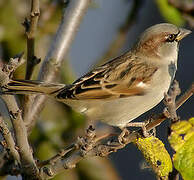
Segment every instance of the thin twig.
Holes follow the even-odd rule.
[[[31,7],[30,18],[29,20],[26,18],[23,24],[25,28],[26,32],[27,48],[27,59],[26,70],[25,79],[31,79],[32,74],[35,67],[39,62],[40,64],[40,59],[35,56],[35,37],[37,28],[38,20],[40,15],[39,4],[39,0],[31,0]],[[32,96],[26,95],[25,94],[23,101],[23,118],[25,123],[27,120],[27,116],[30,112],[31,107],[33,100]]]
[[[12,58],[11,57],[8,64],[4,64],[3,67],[3,71],[8,74],[9,79],[12,79],[13,74],[18,67],[22,65],[25,61],[25,59],[23,59],[24,53],[23,52],[16,55]]]
[[[32,0],[31,3],[31,8],[30,17],[29,21],[26,17],[24,24],[23,22],[24,27],[25,26],[27,42],[27,61],[26,74],[25,79],[30,79],[32,75],[35,65],[39,63],[40,61],[39,59],[35,57],[35,52],[34,54],[35,48],[35,37],[38,21],[38,19],[40,15],[39,4],[39,0]]]
[[[39,73],[39,77],[38,79],[42,81],[52,82],[56,77],[63,61],[64,61],[66,55],[70,47],[74,37],[77,31],[82,19],[85,14],[86,11],[89,6],[91,0],[71,0],[68,6],[65,10],[62,18],[61,23],[56,34],[55,38],[54,38],[46,57],[44,60]],[[30,130],[32,124],[36,124],[34,123],[33,123],[42,109],[44,105],[45,100],[46,100],[45,96],[37,96],[30,112],[28,115],[28,121],[27,125]]]
[[[163,102],[166,106],[165,110],[164,112],[167,117],[168,117],[174,122],[178,121],[179,118],[178,117],[176,111],[176,97],[181,93],[178,82],[175,80],[173,85],[172,88],[171,87],[168,94],[166,93],[164,94],[164,98]]]
[[[6,148],[4,149],[8,149],[8,153],[11,154],[12,157],[18,162],[20,162],[20,158],[18,152],[15,148],[15,143],[11,133],[8,128],[4,121],[3,120],[3,119],[0,115],[0,131],[6,143]]]
[[[192,98],[192,96],[194,92],[194,83],[192,83],[191,87],[177,100],[176,101],[176,110],[182,106],[191,96]],[[147,125],[146,126],[146,130],[149,131],[155,127],[159,125],[165,120],[166,120],[166,115],[165,117],[164,113],[160,113],[162,114],[157,115],[156,119],[155,117],[154,120]]]
[[[49,164],[53,164],[58,160],[63,157],[68,153],[74,150],[75,148],[76,150],[76,147],[73,143],[71,146],[64,148],[66,149],[61,149],[56,155],[49,159],[41,162],[38,162],[38,166],[41,167],[42,167]]]

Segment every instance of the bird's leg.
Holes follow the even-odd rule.
[[[142,132],[144,137],[149,137],[153,135],[154,137],[156,133],[155,127],[151,133],[147,131],[146,126],[150,121],[148,119],[147,121],[141,122],[131,122],[127,123],[124,127],[120,127],[120,128],[122,131],[118,138],[119,143],[123,145],[126,143],[126,135],[127,137],[130,133],[130,131],[126,128],[129,127],[140,127],[142,128]]]
[[[128,127],[141,127],[142,129],[143,136],[146,137],[150,136],[150,135],[146,128],[147,122],[130,122],[125,126]]]
[[[147,131],[146,126],[149,122],[150,121],[146,121],[144,122],[132,122],[126,123],[128,124],[124,127],[141,127],[142,128],[142,132],[144,137],[148,137],[154,135],[155,135],[156,131],[154,128],[153,131],[150,135],[150,132]]]

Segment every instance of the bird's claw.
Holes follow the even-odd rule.
[[[123,128],[125,129],[122,129],[122,131],[120,135],[118,136],[118,140],[121,145],[125,145],[127,143],[126,136],[128,136],[130,133],[128,129],[127,128]]]

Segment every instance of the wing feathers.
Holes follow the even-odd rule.
[[[121,56],[100,67],[89,73],[77,80],[73,83],[71,88],[62,89],[57,97],[59,98],[76,99],[86,100],[87,99],[105,99],[122,98],[137,95],[141,95],[145,94],[151,80],[152,80],[153,74],[157,71],[157,67],[150,64],[148,64],[144,61],[136,58],[137,57],[131,57],[130,58],[128,54],[128,59],[122,58],[126,56]]]

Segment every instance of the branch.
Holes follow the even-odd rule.
[[[26,18],[23,24],[25,28],[26,33],[27,45],[27,59],[26,70],[25,79],[31,79],[32,74],[35,67],[39,62],[40,64],[40,59],[35,56],[35,38],[38,21],[40,15],[39,4],[39,0],[31,0],[31,6],[30,19],[28,19]],[[27,120],[27,116],[31,108],[32,102],[33,100],[32,96],[26,95],[24,96],[23,105],[23,118],[25,123]]]
[[[87,157],[100,156],[102,157],[107,155],[120,149],[125,147],[128,144],[135,141],[137,138],[142,137],[143,131],[142,133],[142,129],[139,129],[130,133],[125,135],[125,143],[123,144],[119,143],[118,139],[118,135],[114,135],[110,134],[103,136],[97,137],[96,134],[95,129],[94,129],[90,126],[87,130],[85,136],[80,138],[79,136],[77,140],[75,143],[68,147],[62,150],[56,155],[50,159],[39,164],[41,167],[40,171],[41,177],[47,178],[49,179],[51,178],[65,169],[67,169],[74,168],[78,162]],[[156,117],[152,119],[151,123],[150,121],[146,126],[147,131],[148,131],[160,125],[166,118],[163,112]],[[176,102],[177,106],[177,108],[181,106],[185,100],[184,96],[185,97],[189,97],[187,96],[188,92],[190,95],[191,88],[193,92],[193,85],[184,95],[180,97],[178,101]],[[178,92],[175,86],[174,91]]]
[[[27,133],[26,128],[21,115],[21,111],[18,106],[16,100],[14,96],[6,95],[2,95],[2,98],[6,104],[9,112],[10,113],[10,117],[13,128],[16,141],[16,144],[18,152],[20,156],[20,159],[23,173],[32,177],[37,177],[38,173],[38,170],[34,161],[31,149],[28,142]],[[3,69],[0,69],[0,86],[2,87],[9,82],[10,75],[11,75],[13,71],[17,68],[20,63],[20,58],[14,58],[16,59],[11,59],[11,61],[9,64],[5,65]]]
[[[127,140],[125,145],[121,145],[118,141],[118,140],[117,136],[114,136],[114,140],[111,136],[111,140],[109,139],[103,144],[99,144],[101,140],[105,137],[109,137],[112,134],[108,135],[99,137],[96,136],[96,132],[94,128],[91,125],[87,130],[85,136],[83,137],[78,137],[77,141],[75,143],[68,147],[63,150],[63,152],[67,152],[64,154],[58,153],[58,154],[47,161],[45,161],[50,163],[40,169],[40,176],[46,179],[49,179],[53,177],[57,174],[61,172],[65,169],[70,169],[75,167],[78,162],[87,157],[98,156],[102,156],[100,157],[106,156],[112,152],[116,152],[119,149],[125,147],[126,144],[131,142],[135,140],[137,137],[136,135],[139,133],[133,133]],[[66,154],[70,151],[71,151],[70,155]],[[44,165],[45,163],[46,162],[41,163]]]
[[[166,92],[164,95],[164,100],[163,102],[166,106],[165,112],[164,112],[167,118],[168,116],[172,121],[173,122],[179,121],[177,120],[179,119],[176,112],[176,103],[175,101],[177,96],[181,93],[178,82],[175,79],[173,86],[169,91],[169,96]]]
[[[16,159],[13,159],[13,157],[5,151],[1,151],[0,158],[0,176],[4,176],[11,175],[16,176],[21,175],[21,166],[18,164],[19,163],[14,160]]]
[[[45,59],[44,60],[39,73],[39,80],[44,81],[50,82],[54,80],[55,80],[62,63],[64,60],[72,43],[74,37],[77,31],[83,17],[90,3],[90,0],[71,0],[68,7],[66,8],[62,18],[61,23],[55,36]],[[44,105],[45,100],[45,96],[37,96],[30,112],[28,115],[28,120],[27,127],[30,129],[33,123],[42,109]]]
[[[40,62],[40,59],[36,58],[34,54],[35,44],[35,37],[38,21],[40,15],[39,4],[39,0],[32,0],[31,3],[31,9],[30,18],[29,20],[26,18],[23,24],[25,28],[26,32],[27,44],[27,61],[26,74],[25,79],[31,79],[32,74],[35,66],[36,65]]]
[[[177,100],[176,101],[176,110],[182,106],[189,98],[193,96],[194,92],[194,83],[192,83],[191,87]],[[162,113],[158,115],[156,119],[152,122],[149,123],[146,127],[147,131],[151,130],[152,128],[153,130],[153,127],[160,125],[166,118],[165,114],[163,113]]]
[[[5,142],[4,147],[6,150],[7,148],[7,152],[18,162],[20,162],[20,158],[18,152],[15,148],[15,143],[11,133],[8,128],[4,121],[3,120],[3,119],[0,115],[0,131],[3,137]]]

